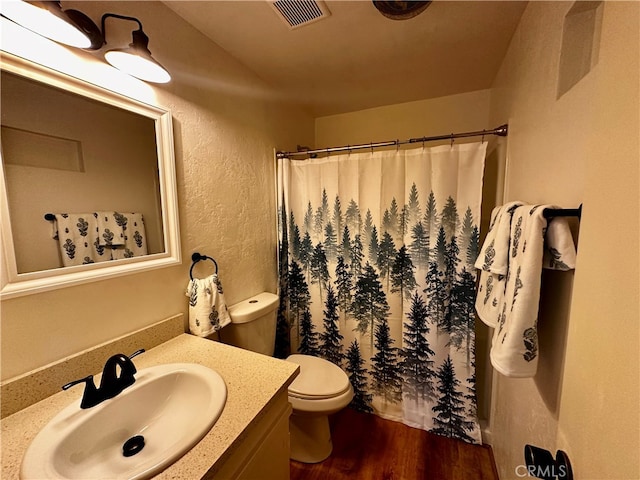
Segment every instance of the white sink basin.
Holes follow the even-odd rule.
[[[153,476],[177,460],[205,436],[219,417],[225,405],[227,392],[225,383],[218,373],[199,364],[163,364],[162,365],[139,370],[134,384],[116,397],[89,409],[80,409],[80,400],[65,408],[40,431],[26,451],[21,468],[21,479],[53,479],[141,479]],[[137,453],[128,457],[123,456],[123,444],[137,435],[144,436],[144,447]]]

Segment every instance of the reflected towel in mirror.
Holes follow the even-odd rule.
[[[112,259],[128,258],[147,255],[147,239],[143,217],[141,213],[126,213],[122,214],[114,212],[118,216],[122,229],[124,237],[124,243],[112,249]]]
[[[81,265],[111,260],[111,253],[104,247],[99,244],[98,237],[97,221],[93,213],[77,213],[73,214],[61,213],[55,214],[54,231],[54,238],[57,238],[62,262],[65,267],[70,266]]]
[[[54,214],[55,220],[53,226],[53,239],[57,238],[63,267],[143,256],[148,253],[144,221],[142,213],[127,213],[109,212],[111,220],[122,233],[122,243],[118,245],[112,241],[108,246],[101,243],[100,239],[111,239],[112,230],[100,228],[100,218],[105,219],[105,212],[94,212],[90,213],[66,213]],[[109,233],[106,237],[105,232]]]
[[[126,224],[126,217],[117,212],[111,211],[101,211],[96,212],[96,216],[98,227],[98,232],[100,245],[105,246],[116,246],[125,245],[124,225]]]

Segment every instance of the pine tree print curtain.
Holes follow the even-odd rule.
[[[486,142],[405,150],[355,153],[301,161],[278,159],[278,171],[280,296],[276,356],[285,357],[291,352],[320,356],[344,368],[356,393],[350,407],[450,437],[480,444],[480,430],[476,419],[474,333],[474,310],[476,271],[473,266],[479,250],[479,220]]]

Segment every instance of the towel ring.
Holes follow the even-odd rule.
[[[214,263],[215,267],[215,274],[219,273],[218,272],[218,265],[216,261],[211,257],[195,252],[191,256],[193,263],[190,269],[189,276],[190,274],[190,279],[193,280],[193,274],[192,276],[193,269],[196,264],[197,263],[202,260],[210,260]]]

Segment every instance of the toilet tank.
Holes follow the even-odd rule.
[[[279,297],[273,293],[264,292],[233,305],[228,309],[232,322],[220,331],[220,338],[225,343],[273,357],[275,342],[277,310],[279,303]]]

